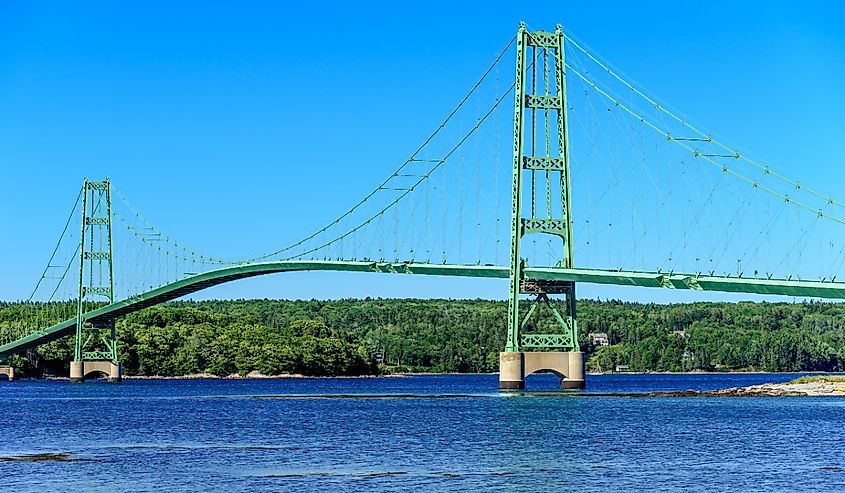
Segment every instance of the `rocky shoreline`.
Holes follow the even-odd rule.
[[[797,381],[782,383],[770,383],[741,387],[737,387],[707,391],[698,391],[692,390],[672,392],[661,392],[653,393],[654,396],[677,397],[802,397],[829,396],[845,396],[845,382],[820,379],[803,382]]]

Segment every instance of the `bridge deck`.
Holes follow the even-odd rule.
[[[335,271],[409,274],[508,279],[509,270],[508,266],[431,264],[402,262],[337,261],[282,261],[248,264],[224,268],[192,276],[86,313],[86,320],[94,322],[111,320],[126,314],[182,297],[210,287],[240,279],[276,273],[300,271]],[[571,281],[585,283],[725,292],[837,299],[845,299],[845,283],[776,279],[739,278],[677,274],[538,267],[527,267],[524,271],[526,278],[531,279]],[[75,319],[69,319],[0,346],[0,357],[5,357],[75,333]]]

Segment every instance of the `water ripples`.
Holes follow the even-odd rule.
[[[758,375],[636,375],[592,378],[588,383],[593,396],[555,392],[555,380],[534,379],[530,384],[547,390],[529,395],[496,393],[494,375],[417,377],[404,379],[251,381],[133,381],[118,385],[72,385],[62,382],[16,382],[0,386],[5,404],[4,440],[0,442],[0,474],[8,491],[277,491],[508,491],[544,492],[563,491],[828,491],[845,489],[845,440],[839,434],[845,420],[845,398],[673,398],[645,399],[617,397],[611,394],[726,387],[793,377]]]

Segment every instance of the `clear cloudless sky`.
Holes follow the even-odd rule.
[[[303,2],[239,1],[50,2],[0,1],[0,300],[26,297],[49,255],[83,178],[109,178],[156,225],[182,242],[213,255],[243,257],[288,243],[346,209],[404,159],[441,120],[513,35],[521,19],[534,29],[552,29],[557,22],[641,86],[717,135],[800,180],[845,200],[840,184],[845,182],[845,4],[837,1],[584,2],[580,1],[494,2]],[[241,281],[204,292],[200,297],[269,298],[406,297],[505,298],[506,282],[380,275],[301,273]],[[700,294],[584,285],[579,296],[658,301],[702,299]],[[744,299],[749,296],[708,296],[712,299]]]

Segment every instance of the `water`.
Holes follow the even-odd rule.
[[[411,491],[828,491],[845,489],[845,439],[840,431],[845,420],[845,398],[664,398],[527,396],[498,394],[496,375],[469,375],[358,379],[298,379],[231,381],[129,381],[116,385],[95,382],[77,386],[62,381],[19,381],[0,385],[3,407],[0,458],[37,453],[68,453],[70,461],[4,462],[0,459],[0,490],[5,491]],[[588,377],[589,392],[632,392],[662,390],[709,389],[791,379],[796,375],[605,375]],[[554,389],[555,377],[540,375],[528,377],[531,389]]]

